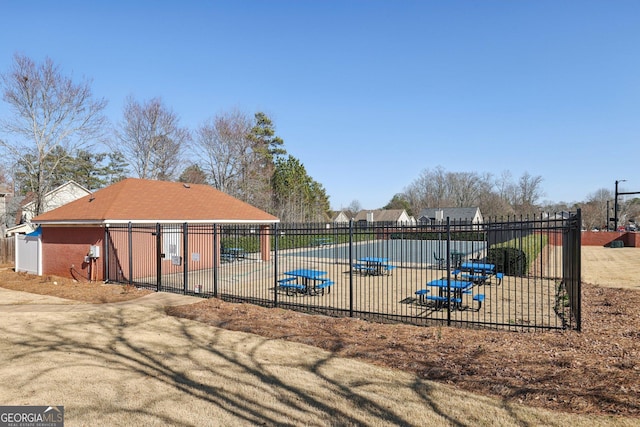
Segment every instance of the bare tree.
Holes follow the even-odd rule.
[[[103,112],[107,102],[103,99],[94,99],[88,82],[75,83],[68,77],[64,76],[51,59],[47,58],[40,65],[25,56],[15,54],[12,69],[1,76],[4,101],[8,103],[13,114],[1,123],[2,132],[10,139],[0,139],[0,145],[6,150],[6,154],[13,165],[21,163],[27,166],[28,188],[34,195],[35,206],[34,210],[36,215],[42,213],[44,195],[51,190],[55,175],[60,165],[66,159],[53,156],[54,151],[67,153],[71,155],[82,149],[89,149],[92,143],[102,139],[106,129],[106,119]]]
[[[412,208],[413,212],[419,212],[423,209],[429,207],[444,207],[453,206],[453,202],[448,198],[450,193],[450,184],[447,178],[447,174],[443,168],[439,166],[434,170],[425,169],[420,173],[419,177],[404,190],[404,194]]]
[[[446,172],[442,167],[438,167],[434,170],[424,170],[416,180],[405,189],[404,196],[411,206],[413,212],[419,213],[422,209],[430,207],[467,207],[478,206],[486,193],[491,192],[492,182],[492,174],[480,174],[473,172]]]
[[[495,180],[494,185],[498,196],[504,201],[509,204],[516,204],[516,199],[517,189],[515,184],[514,184],[512,175],[510,171],[503,171],[499,177]]]
[[[604,188],[602,188],[588,195],[585,203],[581,204],[583,225],[590,230],[594,228],[607,228],[608,218],[613,217],[613,202],[614,196],[613,192]],[[607,212],[607,207],[609,205],[610,212]]]
[[[636,230],[639,225],[640,219],[640,199],[634,198],[625,203],[625,207],[627,215],[626,216],[629,222],[632,223]]]
[[[139,178],[147,179],[170,180],[174,179],[177,171],[182,164],[182,150],[190,140],[190,132],[185,128],[180,127],[178,116],[164,105],[160,98],[154,98],[142,104],[137,102],[131,96],[126,99],[123,116],[123,120],[116,134],[119,142],[118,148],[125,156]]]
[[[362,206],[359,200],[355,199],[350,202],[350,204],[345,209],[355,214],[362,210]]]
[[[213,118],[199,127],[194,146],[205,159],[201,160],[203,170],[208,174],[213,186],[244,201],[269,212],[274,212],[274,204],[273,175],[275,171],[275,161],[285,155],[282,139],[276,136],[272,121],[265,113],[257,112],[252,119],[240,111],[232,111]]]
[[[439,166],[433,171],[433,183],[432,190],[436,205],[440,207],[453,206],[454,204],[451,199],[452,187],[451,189],[452,184],[450,178],[451,173],[445,171],[443,167]]]
[[[496,192],[487,191],[480,196],[478,205],[482,213],[484,218],[497,217],[502,218],[511,216],[514,212],[512,206]]]
[[[486,174],[482,175],[472,172],[461,172],[448,174],[447,180],[449,184],[450,194],[449,198],[455,202],[454,207],[469,207],[478,206],[481,196],[490,190],[491,186],[491,174]]]
[[[194,145],[201,159],[201,167],[209,177],[213,187],[236,197],[240,197],[241,179],[246,167],[251,150],[251,142],[249,138],[249,133],[252,126],[251,120],[244,114],[238,111],[233,111],[216,116],[201,125],[197,130]]]
[[[517,190],[516,202],[518,213],[523,214],[531,213],[535,210],[535,206],[544,194],[541,185],[543,180],[541,176],[533,176],[526,172],[525,171],[518,181]]]

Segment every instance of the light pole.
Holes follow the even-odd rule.
[[[618,189],[618,185],[620,182],[624,182],[627,180],[619,180],[615,181],[615,191],[614,212],[615,230],[613,231],[617,231],[618,225],[618,196],[621,195],[631,195],[640,194],[640,191],[634,192],[619,192]]]
[[[616,180],[615,183],[615,189],[614,210],[614,231],[618,231],[618,194],[619,196],[618,188],[618,184],[621,182],[626,182],[626,180]]]

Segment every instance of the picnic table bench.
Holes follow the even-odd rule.
[[[357,263],[358,264],[353,264],[353,267],[355,271],[362,273],[373,274],[376,270],[376,268],[368,265],[367,264],[363,264]]]
[[[495,277],[498,285],[500,285],[504,276],[503,273],[496,273],[494,264],[475,262],[466,262],[461,264],[459,268],[453,271],[452,273],[456,278],[459,276],[464,279],[480,285],[486,284],[490,281],[492,277]]]
[[[390,274],[392,270],[396,269],[396,266],[390,265],[372,266],[365,264],[360,264],[358,263],[353,265],[354,270],[360,273],[376,275],[386,274]]]
[[[285,291],[288,296],[294,295],[297,293],[309,295],[324,295],[325,291],[330,294],[330,287],[335,283],[326,277],[325,278],[326,272],[322,271],[306,269],[299,269],[283,273],[288,276],[290,276],[278,280],[278,287],[285,290]]]
[[[419,301],[422,305],[430,301],[434,303],[435,308],[442,308],[448,306],[451,308],[462,310],[469,307],[462,306],[462,294],[472,294],[471,289],[465,289],[458,293],[453,291],[449,299],[449,304],[447,304],[447,298],[442,291],[439,295],[428,295],[430,291],[427,289],[421,289],[414,292],[419,297]],[[472,296],[472,300],[478,303],[476,311],[480,311],[482,304],[485,300],[485,294],[476,294]],[[440,287],[441,291],[444,288]]]
[[[290,296],[297,293],[313,295],[324,295],[325,291],[330,294],[330,287],[334,285],[334,282],[328,279],[325,279],[317,283],[313,287],[313,289],[307,290],[307,285],[297,283],[297,278],[293,277],[278,280],[279,286],[280,288],[285,290],[286,294]]]
[[[377,275],[390,274],[397,267],[392,265],[388,264],[388,258],[370,257],[365,257],[358,259],[359,263],[353,264],[353,269],[357,272],[364,274]]]
[[[456,276],[460,275],[460,277],[469,281],[476,283],[482,283],[486,282],[489,278],[489,276],[484,274],[483,274],[461,273],[459,269],[454,271],[454,276]]]
[[[423,304],[427,302],[427,301],[431,301],[435,303],[436,308],[440,308],[444,306],[447,301],[447,297],[443,295],[429,295],[430,290],[426,289],[420,289],[414,293],[419,297],[420,302]],[[462,298],[454,296],[450,296],[449,300],[451,304],[452,302],[455,306],[459,306],[462,302]]]
[[[240,247],[224,248],[223,246],[220,256],[221,260],[228,262],[233,262],[233,261],[245,259],[246,253],[245,249]]]

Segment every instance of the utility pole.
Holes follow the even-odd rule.
[[[618,231],[618,198],[619,194],[618,189],[618,184],[621,182],[626,182],[626,180],[616,180],[615,183],[615,189],[614,210],[614,231]]]

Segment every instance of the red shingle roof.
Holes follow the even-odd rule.
[[[128,178],[92,194],[40,215],[33,219],[32,223],[62,223],[71,224],[75,223],[144,222],[235,222],[271,223],[280,221],[276,217],[207,185],[188,184]]]

